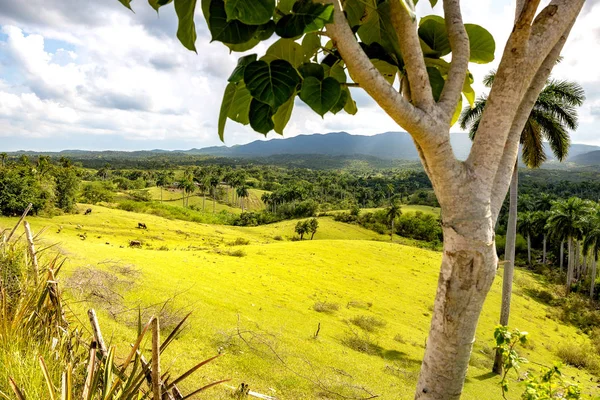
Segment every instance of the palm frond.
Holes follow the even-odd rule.
[[[533,109],[530,116],[530,120],[534,121],[540,127],[542,135],[548,142],[553,153],[558,160],[562,161],[567,157],[570,145],[570,137],[564,126],[555,118],[551,115]]]
[[[543,91],[548,94],[551,94],[555,99],[560,101],[565,104],[573,106],[581,106],[586,98],[584,88],[576,82],[564,80],[558,80],[551,79],[548,82]]]
[[[468,129],[470,138],[473,140],[477,131],[487,100],[487,96],[484,95],[477,98],[474,104],[473,108],[468,106],[464,108],[459,118],[459,126],[464,130]]]
[[[522,151],[522,158],[525,165],[530,168],[539,168],[546,159],[542,138],[542,128],[534,119],[529,118],[526,123],[521,135]]]
[[[491,70],[488,74],[484,76],[483,81],[483,83],[486,87],[491,88],[493,84],[497,70]]]

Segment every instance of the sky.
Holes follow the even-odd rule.
[[[162,7],[158,15],[142,0],[132,1],[133,14],[116,0],[0,0],[0,151],[33,150],[57,151],[67,149],[105,150],[184,149],[221,145],[216,129],[219,109],[227,78],[235,66],[239,54],[232,54],[219,42],[212,43],[199,6],[195,18],[198,35],[196,45],[198,54],[186,50],[176,39],[177,20],[172,4]],[[577,81],[585,88],[587,100],[580,110],[580,127],[572,136],[572,142],[600,145],[600,0],[588,0],[563,51],[564,61],[555,67],[552,77]],[[285,137],[305,134],[343,131],[367,135],[402,130],[360,89],[352,89],[360,111],[354,116],[341,113],[320,118],[297,98],[293,115],[285,131]],[[476,81],[475,89],[478,94],[486,91],[479,82],[488,71],[496,67],[511,29],[514,16],[514,0],[462,0],[464,22],[481,24],[496,38],[496,59],[492,64],[470,66]],[[244,126],[228,120],[224,143],[230,145],[247,143],[265,137]],[[420,1],[417,15],[442,14],[441,2],[432,10],[428,2]],[[267,46],[261,44],[251,51],[263,55]],[[272,131],[266,139],[280,137]]]

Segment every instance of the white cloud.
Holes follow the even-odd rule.
[[[162,140],[165,148],[180,148],[182,143],[199,147],[218,144],[216,129],[219,107],[227,76],[235,65],[238,56],[219,43],[211,43],[199,10],[197,17],[198,30],[197,55],[184,49],[175,39],[176,21],[172,6],[165,7],[158,16],[144,3],[135,4],[136,14],[131,13],[114,0],[105,2],[73,0],[31,0],[26,2],[11,2],[0,10],[0,23],[7,42],[0,41],[0,95],[0,135],[28,137],[116,136],[138,141],[142,149],[146,142]],[[589,101],[582,111],[582,128],[576,136],[588,142],[594,142],[594,125],[600,117],[600,77],[589,54],[600,54],[600,6],[596,3],[588,6],[575,27],[564,52],[565,62],[556,68],[556,77],[578,79],[590,92]],[[361,107],[356,117],[342,113],[321,119],[297,99],[295,111],[286,131],[286,136],[315,132],[344,131],[359,134],[370,134],[401,129],[364,94],[355,94]],[[490,65],[475,65],[471,68],[477,80],[497,65],[514,19],[514,0],[462,0],[465,22],[476,22],[490,30],[497,41],[496,62]],[[242,143],[262,138],[248,128],[228,120],[226,144]],[[421,15],[433,12],[426,1],[418,4]],[[480,92],[485,89],[478,83],[475,89]],[[442,13],[440,4],[433,11]],[[265,45],[256,50],[264,54]],[[116,141],[113,148],[121,148]]]

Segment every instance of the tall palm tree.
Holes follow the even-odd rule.
[[[7,153],[3,152],[1,153],[0,154],[0,162],[2,167],[4,167],[6,163],[7,157]]]
[[[573,272],[575,264],[574,255],[574,245],[581,235],[582,216],[587,213],[589,207],[588,203],[581,199],[576,197],[572,197],[564,201],[559,201],[555,202],[551,210],[548,220],[548,226],[549,230],[553,231],[557,236],[566,238],[568,247],[568,256],[566,288],[567,295],[569,293],[573,277]]]
[[[249,196],[249,192],[247,187],[244,185],[236,187],[236,192],[238,196],[239,199],[240,197],[240,203],[242,211],[243,213],[244,211],[244,198],[245,200]]]
[[[578,116],[575,107],[580,106],[585,98],[583,88],[575,82],[566,81],[548,80],[536,101],[521,134],[520,141],[522,148],[522,159],[525,165],[530,168],[537,168],[546,160],[546,156],[543,140],[547,140],[553,153],[558,160],[562,161],[567,155],[570,143],[568,130],[576,130]],[[518,189],[518,157],[514,169],[510,187],[509,204],[509,215],[506,239],[502,299],[500,325],[508,325],[510,310],[510,304],[514,271]],[[476,132],[487,101],[487,95],[477,98],[473,108],[466,107],[459,118],[459,122],[462,129],[468,129],[472,140]],[[502,368],[502,354],[497,350],[493,371],[500,374]],[[484,77],[484,84],[488,87],[492,87],[495,75],[495,71]]]
[[[391,226],[390,237],[391,241],[393,241],[394,226],[394,222],[396,218],[402,214],[401,209],[401,207],[394,197],[391,201],[387,209],[386,213],[386,217],[388,221],[389,221]]]
[[[546,265],[547,257],[547,232],[546,227],[547,219],[549,216],[549,212],[552,206],[552,202],[554,201],[554,197],[551,195],[546,193],[542,193],[536,198],[535,203],[535,209],[541,214],[537,214],[536,218],[538,223],[538,231],[543,233],[543,255],[542,262]],[[561,264],[562,266],[562,259]],[[562,241],[561,244],[562,247]]]
[[[528,260],[528,264],[531,265],[531,236],[535,234],[537,226],[537,223],[535,213],[531,212],[525,212],[519,214],[517,225],[520,232],[525,236],[527,240]]]
[[[593,210],[589,225],[590,229],[586,231],[583,243],[584,250],[584,254],[591,254],[592,258],[591,272],[590,299],[593,299],[597,274],[598,253],[600,252],[600,208],[597,204]]]

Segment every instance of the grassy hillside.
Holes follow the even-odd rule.
[[[440,216],[440,208],[436,207],[427,206],[421,205],[414,205],[402,204],[401,209],[403,213],[409,213],[413,212],[420,211],[426,214],[431,214],[436,216]],[[361,212],[365,213],[368,212],[374,212],[385,208],[361,208]],[[336,211],[332,211],[329,213],[344,212],[350,210],[337,210]]]
[[[320,218],[320,227],[313,241],[290,241],[295,220],[253,228],[197,224],[94,206],[92,214],[28,219],[35,231],[48,227],[43,240],[69,257],[63,282],[70,289],[72,311],[84,321],[84,312],[90,303],[99,311],[105,338],[125,351],[135,334],[135,322],[139,306],[144,317],[160,313],[165,325],[171,325],[187,312],[193,311],[189,326],[173,345],[164,365],[180,372],[221,350],[226,355],[205,367],[198,380],[205,381],[228,377],[234,386],[242,382],[249,383],[252,390],[286,399],[338,398],[334,393],[350,397],[376,395],[383,399],[411,399],[429,326],[441,254],[388,242],[389,238],[356,226],[336,222],[329,218]],[[557,360],[556,351],[560,345],[582,342],[588,339],[574,328],[551,320],[548,307],[525,295],[539,285],[530,273],[516,271],[511,325],[530,332],[532,342],[522,354],[534,361],[548,365]],[[492,332],[498,318],[501,287],[501,270],[485,306],[480,322],[464,395],[467,400],[500,398],[499,378],[488,373],[492,360]],[[587,399],[598,383],[587,372],[565,366],[566,376],[581,382]],[[223,387],[206,394],[204,398],[228,398]],[[13,226],[15,218],[0,218],[0,227]],[[129,240],[142,240],[142,249],[127,247]],[[509,398],[517,399],[519,391],[514,382]],[[148,230],[136,229],[137,221],[146,223]],[[320,323],[319,335],[314,337]]]

